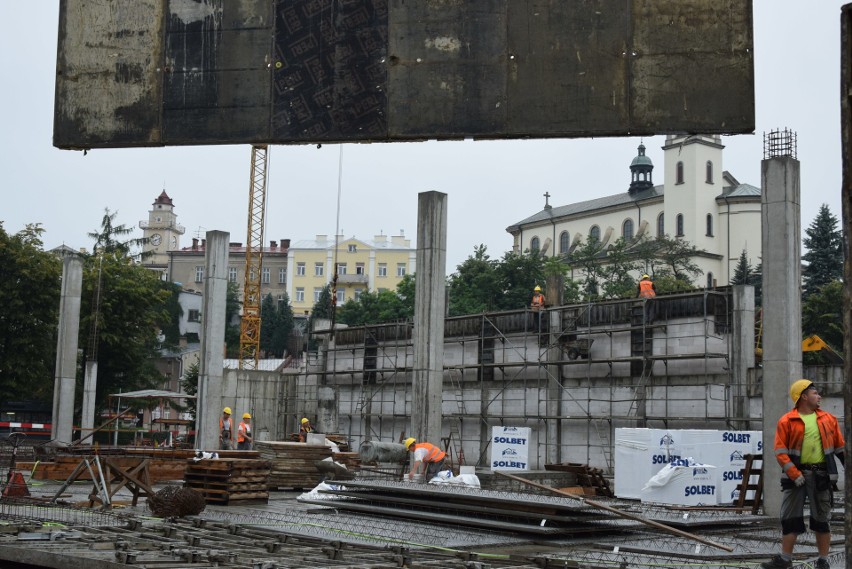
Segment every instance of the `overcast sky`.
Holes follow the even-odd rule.
[[[338,178],[341,182],[340,234],[366,239],[380,233],[416,237],[417,193],[432,190],[448,193],[448,274],[483,243],[493,258],[498,258],[513,245],[506,227],[539,211],[544,205],[543,193],[550,192],[552,205],[558,206],[626,191],[639,138],[491,142],[481,141],[343,145],[342,168],[338,169],[340,145],[270,147],[266,241],[311,239],[317,234],[334,235],[337,221]],[[61,245],[92,248],[87,233],[98,228],[105,208],[118,212],[117,222],[137,228],[163,188],[174,201],[178,222],[186,228],[182,246],[209,230],[229,231],[232,241],[245,242],[251,150],[249,146],[95,150],[87,154],[52,147],[52,128],[59,1],[1,1],[0,6],[0,49],[4,87],[0,91],[0,170],[2,193],[0,217],[7,232],[16,233],[28,223],[42,223],[46,249]],[[840,126],[840,0],[754,0],[756,134],[725,137],[724,167],[740,181],[759,187],[763,132],[787,126],[797,132],[801,176],[803,229],[809,225],[823,202],[840,219],[841,151]],[[663,136],[646,137],[647,154],[657,166],[655,183],[662,184]]]

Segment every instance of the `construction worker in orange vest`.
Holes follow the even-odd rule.
[[[645,300],[645,319],[648,324],[652,324],[655,316],[655,308],[653,300],[656,296],[656,290],[653,282],[648,274],[643,274],[637,286],[637,297]]]
[[[241,421],[238,427],[237,434],[237,450],[251,450],[252,448],[253,439],[251,435],[251,415],[248,413],[244,413]]]
[[[543,289],[537,284],[534,288],[534,292],[530,306],[531,310],[533,310],[535,314],[535,327],[540,333],[541,323],[541,311],[544,309],[546,300],[541,291]]]
[[[313,432],[313,428],[311,424],[309,419],[305,417],[301,419],[300,425],[299,440],[301,442],[306,442],[307,438],[307,434]]]
[[[404,443],[406,450],[413,453],[414,463],[408,475],[409,480],[413,480],[415,475],[422,471],[424,475],[424,481],[428,481],[436,475],[443,468],[446,455],[440,448],[427,442],[417,443],[415,438],[407,438]]]
[[[220,450],[233,450],[233,421],[231,418],[231,408],[226,406],[223,410],[223,414],[219,421],[220,431],[219,441],[220,443]]]

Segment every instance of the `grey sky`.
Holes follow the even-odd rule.
[[[59,150],[51,146],[58,11],[58,1],[4,1],[0,3],[0,55],[5,87],[0,91],[2,204],[0,217],[7,232],[16,233],[28,223],[42,223],[46,248],[61,245],[92,248],[86,233],[98,228],[105,207],[118,212],[117,221],[136,228],[163,187],[173,199],[179,223],[187,228],[181,244],[187,246],[194,235],[213,229],[231,232],[231,240],[245,242],[250,165],[250,146],[98,150],[87,153]],[[630,180],[629,167],[640,138],[489,142],[441,142],[345,145],[342,150],[340,231],[345,235],[368,239],[379,233],[415,238],[417,193],[432,190],[447,193],[449,209],[448,274],[482,242],[495,259],[512,247],[506,227],[542,209],[545,190],[551,194],[551,204],[560,205],[626,191]],[[809,225],[823,202],[840,218],[841,150],[839,97],[841,0],[754,0],[756,134],[725,137],[724,168],[742,181],[759,187],[763,132],[785,126],[798,132],[798,157],[801,162],[802,227]],[[320,150],[313,146],[271,146],[266,240],[303,239],[335,232],[340,145],[323,145]],[[662,136],[644,138],[648,155],[657,167],[655,183],[662,183]]]

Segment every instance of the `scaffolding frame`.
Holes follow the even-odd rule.
[[[535,463],[583,462],[612,472],[614,429],[618,427],[731,428],[731,288],[692,292],[655,298],[657,320],[646,322],[646,301],[639,299],[609,301],[553,307],[540,314],[522,310],[446,318],[442,434],[456,445],[455,463],[468,456],[478,465],[487,464],[491,427],[507,425],[532,427]],[[338,329],[332,339],[326,330],[318,332],[325,339],[320,350],[309,355],[305,375],[297,384],[292,402],[294,419],[316,406],[318,386],[331,386],[337,390],[338,428],[356,445],[367,440],[397,440],[410,428],[413,355],[411,322],[395,323]],[[574,349],[579,345],[589,347],[586,353]]]

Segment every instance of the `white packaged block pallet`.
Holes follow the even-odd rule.
[[[614,448],[615,460],[614,492],[616,496],[623,498],[641,499],[641,491],[646,482],[672,460],[680,458],[681,454],[678,442],[680,438],[676,430],[633,428],[616,428]]]
[[[692,458],[688,457],[683,459],[679,459],[665,466],[658,474],[660,485],[654,485],[654,478],[642,489],[641,497],[642,503],[658,503],[691,506],[716,505],[718,500],[718,486],[716,482],[716,470],[713,466],[696,463]]]

